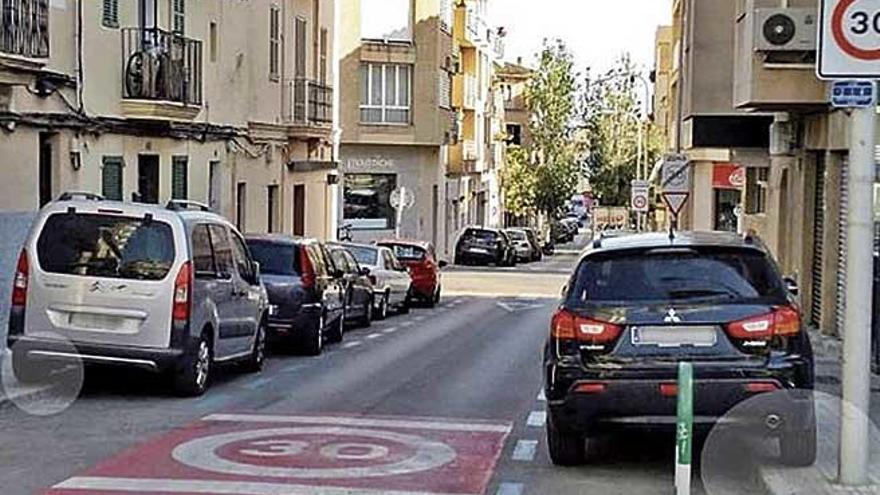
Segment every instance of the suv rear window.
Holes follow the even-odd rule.
[[[141,218],[133,218],[91,214],[53,214],[47,219],[37,242],[37,253],[40,266],[46,272],[72,275],[141,280],[162,280],[167,275],[175,259],[174,239],[171,227],[166,223],[153,220],[148,222]]]
[[[722,301],[737,302],[784,298],[785,290],[773,265],[764,254],[752,250],[711,248],[707,249],[672,249],[599,254],[584,259],[577,270],[576,281],[569,302],[576,305],[594,302],[647,302]]]
[[[510,231],[505,231],[508,236],[508,237],[514,240],[522,241],[527,240],[526,232],[522,231],[508,230]]]
[[[498,239],[498,235],[495,231],[478,229],[469,229],[464,232],[462,238],[469,240],[477,240],[485,242],[494,242]]]
[[[275,275],[298,275],[298,258],[296,255],[298,248],[292,244],[266,241],[262,241],[248,240],[247,243],[254,260],[260,264],[260,271],[262,274]]]
[[[399,260],[410,261],[420,261],[425,259],[426,255],[426,251],[419,247],[411,245],[401,244],[390,244],[385,246],[391,249]]]

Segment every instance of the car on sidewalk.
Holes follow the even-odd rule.
[[[345,288],[344,273],[334,265],[325,243],[312,239],[303,239],[279,234],[247,235],[247,243],[255,258],[261,265],[263,282],[269,297],[268,336],[271,343],[297,349],[309,355],[320,355],[326,343],[341,342],[344,336],[345,318]]]
[[[412,278],[408,270],[395,256],[393,251],[387,247],[354,243],[339,243],[353,255],[361,267],[366,268],[374,289],[374,316],[378,319],[385,319],[391,311],[396,311],[401,314],[407,314],[410,309],[412,289]]]
[[[513,228],[509,228],[504,230],[514,247],[517,261],[526,263],[532,261],[535,257],[535,251],[530,241],[527,233],[523,229]]]
[[[254,372],[263,366],[268,303],[258,264],[254,262],[240,233],[228,221],[196,203],[173,201],[165,207],[112,201],[93,194],[67,193],[41,210],[21,251],[14,278],[8,340],[15,376],[22,382],[44,381],[58,364],[80,361],[87,365],[135,367],[171,376],[175,390],[184,395],[201,395],[210,384],[215,363],[242,362]]]
[[[369,276],[370,272],[368,268],[361,267],[350,251],[343,246],[331,243],[328,247],[333,263],[340,274],[344,284],[345,316],[346,322],[363,327],[369,327],[373,321],[374,301],[374,290],[372,281]]]
[[[468,227],[460,235],[455,247],[455,265],[484,265],[493,264],[500,267],[516,265],[516,254],[515,249],[508,236],[500,229],[481,227]]]
[[[431,243],[423,241],[394,239],[378,241],[377,245],[391,249],[401,264],[408,268],[412,279],[412,298],[420,300],[430,307],[434,307],[441,299],[442,284],[441,269],[447,266],[447,262],[437,259],[434,247]]]
[[[548,340],[544,349],[544,386],[548,411],[547,434],[550,457],[557,466],[584,463],[588,437],[626,426],[669,426],[675,424],[678,362],[692,362],[694,369],[695,422],[704,426],[712,426],[733,407],[761,393],[781,392],[775,408],[757,413],[766,436],[778,438],[783,462],[792,465],[810,465],[816,457],[815,411],[808,393],[814,386],[812,347],[792,291],[779,273],[769,252],[758,239],[721,233],[676,233],[672,241],[665,232],[597,240],[582,254],[564,291],[562,302],[552,318]]]

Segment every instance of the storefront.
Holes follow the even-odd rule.
[[[713,216],[713,229],[719,231],[738,232],[740,220],[743,213],[741,208],[742,200],[742,191],[746,181],[745,167],[729,163],[715,163],[713,167],[713,179],[712,183],[714,199]]]

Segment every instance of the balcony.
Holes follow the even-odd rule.
[[[297,78],[286,81],[284,121],[298,129],[318,129],[321,136],[327,133],[332,125],[333,113],[333,88],[315,81],[304,78]]]
[[[465,140],[462,144],[462,160],[466,162],[478,161],[478,150],[477,143],[473,140]]]
[[[2,23],[0,23],[0,55],[19,57],[26,59],[47,59],[49,55],[49,0],[2,0]]]
[[[121,30],[122,42],[123,94],[123,111],[129,116],[149,118],[194,118],[201,109],[203,99],[202,88],[202,42],[156,28],[125,28]]]

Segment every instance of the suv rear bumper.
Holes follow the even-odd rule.
[[[318,323],[322,310],[321,303],[313,303],[311,304],[304,304],[291,316],[286,315],[280,316],[269,316],[267,322],[269,336],[272,340],[299,336],[307,331],[311,331]]]
[[[17,335],[8,337],[7,342],[10,349],[15,353],[24,353],[30,360],[66,362],[79,361],[85,364],[120,366],[139,368],[155,372],[162,372],[174,368],[185,353],[185,349],[167,348],[144,348],[129,346],[72,342],[74,349],[66,342]]]

